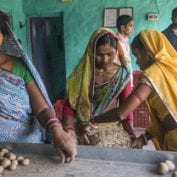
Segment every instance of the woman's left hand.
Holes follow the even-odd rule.
[[[51,129],[51,131],[53,139],[54,146],[56,150],[60,157],[61,161],[62,164],[66,162],[70,162],[74,160],[74,159],[77,154],[77,146],[76,142],[75,137],[74,137],[70,134],[72,133],[66,132],[61,128],[63,127],[55,126]]]
[[[93,145],[99,144],[97,143],[100,141],[98,133],[99,127],[97,124],[94,124],[90,122],[86,125],[79,124],[81,125],[79,125],[80,137],[80,144]]]

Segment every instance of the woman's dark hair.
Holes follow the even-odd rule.
[[[132,16],[126,15],[122,15],[117,18],[116,26],[119,32],[121,29],[122,24],[124,26],[125,26],[132,21],[133,21],[133,20]]]
[[[177,14],[177,7],[173,9],[172,12],[172,17],[175,17]]]
[[[131,44],[131,48],[133,49],[137,48],[140,49],[140,50],[145,48],[140,38],[140,32],[133,40]]]
[[[10,35],[9,34],[7,23],[9,24],[10,19],[9,21],[9,15],[7,13],[0,11],[0,30],[4,36]]]
[[[102,45],[109,44],[114,48],[117,50],[117,38],[111,33],[107,33],[103,35],[97,40],[96,44],[96,48],[97,48]]]

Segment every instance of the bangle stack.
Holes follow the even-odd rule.
[[[61,122],[56,118],[52,118],[48,120],[45,125],[45,128],[48,132],[52,127],[61,125]]]

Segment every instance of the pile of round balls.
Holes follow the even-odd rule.
[[[175,164],[170,160],[165,160],[164,162],[160,162],[157,167],[157,170],[159,174],[165,174],[169,172],[173,172],[172,176],[170,177],[177,177],[177,171],[175,171]]]
[[[28,165],[30,164],[30,160],[26,158],[25,158],[22,156],[18,156],[15,154],[11,152],[6,148],[1,148],[0,151],[0,177],[2,176],[2,171],[3,173],[4,169],[7,169],[13,171],[11,170],[16,170],[16,169],[19,164],[22,165]]]

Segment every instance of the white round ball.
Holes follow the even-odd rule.
[[[8,170],[12,170],[10,171],[16,170],[17,166],[18,165],[12,164],[9,166],[8,165]]]
[[[168,166],[170,171],[173,171],[175,168],[175,164],[170,160],[166,160],[165,162]]]
[[[20,162],[25,159],[24,158],[23,156],[18,156],[17,158],[18,162]]]
[[[157,170],[159,174],[165,174],[169,172],[169,168],[167,164],[164,162],[162,162],[158,165]]]
[[[29,165],[30,164],[30,160],[26,158],[27,159],[22,160],[21,163],[23,165]]]
[[[2,147],[1,152],[8,153],[9,153],[9,150],[7,148],[3,148]]]
[[[4,155],[6,156],[5,157],[9,159],[9,160],[13,160],[16,159],[16,155],[13,153],[8,153]]]
[[[11,161],[11,165],[15,165],[18,166],[18,160],[15,159]]]
[[[1,165],[5,168],[7,168],[11,163],[12,162],[8,159],[3,159],[1,163]]]
[[[2,151],[0,151],[0,157],[4,157],[5,153]]]

